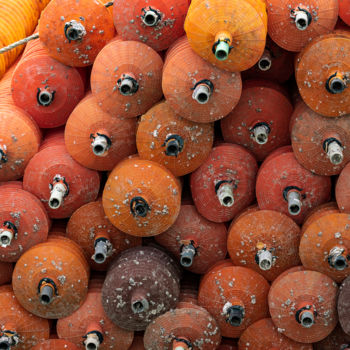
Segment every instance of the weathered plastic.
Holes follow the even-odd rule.
[[[338,290],[337,284],[329,277],[319,272],[306,270],[290,273],[272,284],[268,298],[270,314],[274,324],[279,328],[284,335],[297,342],[312,343],[322,340],[332,332],[337,323],[336,301]]]
[[[50,236],[46,242],[36,245],[23,254],[17,262],[14,270],[12,283],[15,295],[21,305],[29,311],[38,316],[50,319],[56,319],[65,317],[71,314],[80,307],[86,296],[88,287],[89,273],[89,266],[84,256],[81,248],[75,243],[69,239],[61,236]]]
[[[35,346],[30,349],[33,350],[79,350],[79,348],[74,344],[67,340],[61,339],[57,339],[53,338],[41,342]]]
[[[339,4],[339,16],[349,27],[350,25],[350,5],[347,0],[338,0]]]
[[[176,257],[184,268],[192,272],[200,274],[204,274],[219,260],[224,259],[227,253],[227,229],[223,223],[215,223],[209,221],[199,214],[194,205],[182,205],[178,218],[172,226],[165,232],[159,235],[155,236],[155,240],[164,247]]]
[[[196,171],[191,174],[190,182],[192,195],[194,203],[199,213],[207,219],[214,222],[223,222],[231,220],[237,214],[253,202],[254,198],[254,191],[257,169],[257,163],[252,154],[241,146],[227,143],[225,143],[213,148],[208,158]]]
[[[339,321],[342,328],[344,332],[348,335],[350,335],[350,320],[348,312],[349,305],[350,283],[350,279],[348,276],[343,282],[341,285],[339,294],[338,296],[337,309],[339,317]]]
[[[348,350],[350,347],[350,335],[347,335],[342,329],[339,323],[337,326],[331,334],[321,341],[313,344],[314,348],[314,350]]]
[[[13,263],[3,262],[1,260],[0,265],[0,286],[11,282],[14,266],[14,264]]]
[[[182,176],[190,173],[197,169],[207,158],[212,148],[214,136],[214,128],[213,124],[196,123],[185,119],[175,114],[173,109],[167,102],[163,101],[153,107],[142,116],[138,125],[136,137],[136,141],[138,153],[141,158],[153,161],[162,164],[167,168],[176,176]]]
[[[262,161],[269,154],[275,149],[290,143],[289,130],[289,121],[293,111],[292,105],[286,93],[280,85],[266,80],[250,80],[244,82],[241,99],[238,104],[228,116],[221,120],[221,130],[225,142],[235,143],[241,145],[250,150],[254,154],[258,161]]]
[[[350,168],[350,164],[347,164],[341,172],[337,180],[335,190],[335,195],[337,204],[341,212],[348,213],[350,213],[350,203],[349,199],[350,189],[350,180],[349,176]]]
[[[118,162],[130,155],[136,153],[136,144],[135,140],[137,119],[129,119],[117,118],[111,114],[105,112],[99,107],[95,96],[89,93],[76,107],[70,115],[65,128],[65,142],[68,152],[77,162],[86,167],[91,169],[104,171],[113,169]]]

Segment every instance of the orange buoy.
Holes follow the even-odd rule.
[[[267,297],[269,289],[269,284],[261,275],[248,268],[236,266],[228,266],[215,269],[206,274],[201,282],[199,290],[198,299],[199,305],[207,309],[210,313],[217,321],[223,336],[231,338],[238,338],[249,325],[262,318],[268,317],[268,312]]]
[[[179,259],[181,266],[194,273],[203,274],[207,272],[217,261],[225,258],[227,253],[227,230],[224,224],[211,222],[200,215],[197,211],[194,205],[182,205],[178,218],[172,226],[165,232],[155,237],[156,242],[163,246],[177,258]]]
[[[323,215],[315,216],[312,222],[310,222],[304,231],[300,242],[299,255],[304,267],[307,269],[318,271],[330,277],[337,282],[341,282],[349,275],[350,271],[349,260],[350,262],[350,221],[347,214],[343,213],[326,213]]]
[[[52,338],[41,342],[39,343],[35,346],[30,349],[33,350],[63,350],[61,349],[68,350],[77,350],[81,349],[74,344],[67,340],[61,339]]]
[[[12,276],[14,265],[13,263],[5,262],[0,261],[0,286],[9,283],[11,283]]]
[[[187,119],[197,122],[202,123],[212,122],[223,118],[236,106],[241,95],[242,87],[241,74],[238,72],[233,73],[224,71],[214,66],[196,54],[192,49],[186,36],[184,36],[171,46],[167,52],[163,72],[162,87],[164,95],[168,103],[176,113]]]
[[[177,305],[180,289],[180,269],[174,260],[164,252],[154,247],[134,247],[123,252],[114,260],[109,269],[102,290],[102,303],[107,317],[115,324],[123,329],[139,331],[145,329],[155,318],[173,308]]]
[[[184,26],[189,42],[193,50],[200,56],[221,69],[235,72],[245,70],[253,66],[259,59],[263,53],[265,45],[267,32],[266,23],[267,19],[265,7],[265,3],[261,1],[239,1],[225,0],[223,1],[213,0],[207,1],[192,1],[191,5],[188,11]]]
[[[257,350],[263,350],[267,349],[272,350],[276,349],[291,350],[312,350],[313,348],[311,344],[306,344],[298,343],[288,338],[281,333],[274,324],[270,318],[265,318],[256,322],[251,325],[244,331],[239,340],[239,350],[248,350],[252,349]]]
[[[272,320],[275,326],[282,330],[282,334],[295,341],[303,343],[313,343],[322,340],[331,333],[337,324],[336,301],[338,289],[337,284],[329,277],[319,272],[313,271],[298,271],[288,274],[280,279],[272,285],[268,296],[269,308]]]
[[[228,116],[221,120],[221,129],[225,142],[229,142],[239,144],[250,150],[256,157],[258,161],[261,161],[276,148],[290,144],[289,131],[289,122],[293,109],[292,105],[283,88],[277,84],[270,81],[257,80],[244,81],[241,99],[238,104]]]
[[[337,305],[337,309],[339,317],[339,321],[342,328],[347,335],[350,335],[350,321],[348,313],[349,303],[350,287],[349,289],[350,283],[350,279],[348,276],[343,282],[340,288]]]
[[[300,230],[297,224],[293,220],[282,213],[270,210],[258,210],[247,213],[234,221],[229,230],[227,248],[231,259],[234,265],[244,266],[252,269],[264,276],[267,280],[272,281],[284,271],[293,266],[300,264],[298,252],[300,237]]]
[[[93,287],[89,289],[86,299],[79,309],[69,316],[60,319],[57,323],[57,333],[60,339],[68,340],[75,344],[81,349],[108,349],[117,348],[121,350],[128,350],[133,340],[134,334],[130,331],[126,331],[116,326],[107,318],[102,305],[101,290],[102,284],[98,287]]]
[[[285,276],[291,273],[299,271],[304,271],[306,270],[303,265],[299,265],[288,269],[281,273],[271,284],[271,286],[278,282],[281,279]]]
[[[340,211],[346,213],[350,213],[350,203],[349,199],[350,187],[349,175],[348,175],[350,171],[350,164],[348,163],[341,172],[337,180],[336,185],[335,191],[336,201]]]
[[[2,305],[0,309],[0,322],[1,326],[0,335],[0,349],[17,349],[26,350],[31,348],[41,341],[49,338],[50,329],[48,320],[43,319],[33,315],[23,308],[18,302],[13,292],[11,285],[4,285],[0,287],[0,305]]]
[[[58,145],[44,148],[33,157],[26,168],[23,180],[24,189],[36,195],[43,203],[48,213],[51,218],[63,218],[68,217],[77,209],[84,204],[96,200],[99,191],[100,179],[97,171],[90,170],[82,166],[71,158],[64,145]]]
[[[59,145],[65,145],[64,134],[64,128],[66,127],[57,127],[59,128],[46,129],[42,143],[40,144],[39,151],[44,150],[42,149],[47,148]]]
[[[195,205],[199,213],[207,219],[214,222],[223,222],[231,220],[238,213],[252,203],[254,199],[254,191],[257,168],[257,164],[255,159],[250,152],[238,145],[230,144],[222,144],[213,148],[208,158],[196,171],[192,173],[190,179],[192,196]]]
[[[67,237],[79,244],[83,249],[85,257],[93,270],[106,271],[111,261],[116,255],[125,250],[141,244],[141,238],[130,236],[120,231],[109,222],[103,210],[102,201],[99,201],[87,203],[75,211],[69,220],[67,227]]]
[[[347,0],[338,0],[339,4],[339,15],[342,20],[349,26],[350,26],[350,8],[349,4]]]
[[[309,170],[319,175],[338,175],[344,167],[350,160],[350,150],[348,145],[350,142],[350,121],[347,116],[336,118],[330,118],[324,117],[314,112],[304,103],[301,100],[297,105],[293,113],[296,117],[293,125],[291,137],[294,154],[299,163]]]
[[[69,67],[57,61],[49,56],[45,48],[39,39],[28,43],[25,51],[13,74],[11,86],[12,96],[15,105],[21,108],[31,115],[40,128],[52,128],[60,126],[64,124],[77,103],[84,97],[84,82],[79,71],[75,68]]]
[[[216,350],[221,341],[221,337],[220,330],[217,323],[207,310],[199,306],[187,303],[182,303],[182,305],[157,317],[147,328],[144,335],[144,344],[146,349],[151,350],[168,349],[187,350],[199,348],[206,350]]]
[[[31,247],[46,240],[48,233],[50,224],[48,216],[44,207],[40,200],[30,193],[20,188],[9,187],[5,188],[1,187],[0,196],[0,261],[11,262],[17,261],[21,255]]]
[[[163,63],[161,58],[157,52],[143,43],[132,41],[123,41],[117,40],[110,43],[103,48],[98,55],[93,66],[91,74],[91,91],[95,95],[100,107],[105,111],[110,113],[114,116],[127,118],[139,116],[151,108],[162,96],[161,83]]]
[[[119,163],[110,174],[106,183],[103,194],[103,205],[105,213],[112,224],[125,233],[135,236],[154,236],[167,230],[175,221],[179,213],[181,204],[181,187],[179,182],[171,173],[168,169],[157,163],[150,161],[137,158],[129,158]]]
[[[299,52],[312,40],[320,35],[329,33],[334,29],[338,16],[338,0],[306,0],[302,1],[298,0],[267,0],[266,5],[268,13],[268,32],[270,37],[282,48],[289,51]]]
[[[175,114],[172,108],[168,103],[164,101],[154,106],[142,116],[138,125],[136,137],[136,141],[138,153],[141,158],[154,161],[163,165],[171,171],[176,176],[182,176],[190,173],[197,169],[207,158],[212,148],[214,136],[214,128],[213,124],[196,123],[185,119]]]
[[[86,296],[88,287],[89,273],[89,266],[83,254],[82,250],[76,243],[65,237],[59,236],[50,236],[46,242],[34,246],[22,255],[15,266],[12,283],[15,295],[21,305],[27,310],[38,316],[50,319],[57,319],[65,317],[71,314],[80,307]]]
[[[157,51],[161,51],[167,49],[171,43],[185,33],[183,27],[189,4],[187,0],[154,0],[150,1],[144,0],[134,0],[127,2],[120,0],[114,1],[113,14],[114,24],[118,33],[125,40],[133,40],[143,42]]]
[[[135,140],[137,119],[129,119],[117,118],[110,114],[105,112],[99,107],[95,96],[89,93],[76,107],[70,115],[65,128],[65,143],[68,151],[75,160],[82,165],[88,168],[98,170],[112,170],[119,161],[132,154],[136,153],[136,144]]]
[[[308,213],[312,208],[324,203],[330,200],[331,182],[329,177],[314,174],[300,165],[297,161],[293,153],[287,151],[265,160],[258,173],[256,185],[256,195],[258,203],[260,209],[275,210],[284,213],[293,219],[296,223],[301,224]]]
[[[81,67],[92,65],[99,51],[113,38],[115,33],[113,23],[113,19],[109,11],[104,5],[103,1],[85,0],[81,0],[72,4],[70,0],[51,0],[41,16],[39,26],[40,40],[46,48],[50,56],[62,63],[70,66]]]
[[[300,94],[306,104],[314,111],[322,115],[329,117],[335,117],[345,115],[350,113],[350,91],[346,88],[349,84],[348,79],[348,68],[350,64],[350,37],[337,33],[320,36],[313,41],[299,54],[296,65],[295,74]]]
[[[290,52],[283,49],[279,46],[268,36],[267,37],[265,49],[262,55],[259,60],[254,66],[247,70],[241,73],[244,80],[249,79],[265,79],[279,83],[284,83],[291,77],[294,72],[294,55]]]
[[[7,181],[3,182],[0,182],[1,189],[8,188],[14,188],[23,189],[23,185],[22,181]]]
[[[337,326],[331,334],[321,341],[313,344],[314,348],[314,350],[332,350],[336,349],[345,350],[349,350],[350,346],[350,335],[348,335],[344,332],[339,324]]]

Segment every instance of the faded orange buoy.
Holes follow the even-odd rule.
[[[158,53],[144,43],[133,41],[123,41],[118,40],[111,42],[102,49],[98,55],[93,66],[91,74],[91,89],[97,100],[99,105],[104,111],[108,112],[117,117],[124,117],[129,118],[138,116],[144,113],[152,107],[162,96],[161,83],[163,64],[162,60]]]
[[[235,72],[245,70],[251,67],[259,60],[264,50],[266,39],[266,16],[265,3],[261,1],[237,1],[225,0],[223,1],[213,0],[207,1],[192,1],[185,22],[184,27],[190,44],[193,50],[200,56],[221,69]]]
[[[119,163],[110,174],[106,183],[103,194],[103,205],[105,213],[112,224],[122,231],[134,236],[153,236],[161,233],[168,229],[175,221],[180,210],[181,202],[181,187],[179,182],[171,173],[168,169],[157,163],[150,161],[137,158],[129,158]]]
[[[114,260],[109,269],[102,290],[102,303],[107,316],[113,323],[122,328],[128,330],[143,330],[158,316],[172,309],[177,305],[180,289],[180,269],[174,260],[164,252],[154,247],[135,247],[127,250],[123,252]]]
[[[350,142],[350,121],[347,116],[335,118],[329,118],[321,116],[310,109],[304,102],[300,101],[297,105],[293,113],[296,117],[293,125],[291,137],[294,154],[299,163],[309,170],[319,175],[338,175],[350,159],[350,150],[348,145]]]
[[[329,277],[319,272],[306,270],[290,273],[272,284],[268,298],[270,314],[275,326],[283,330],[282,334],[295,341],[303,343],[313,343],[322,340],[331,333],[337,324],[336,301],[338,289],[337,284]]]
[[[84,302],[79,309],[69,316],[60,319],[57,323],[57,333],[60,338],[70,341],[75,344],[81,349],[92,350],[117,348],[121,350],[128,350],[133,340],[134,335],[132,331],[125,331],[114,325],[107,317],[102,306],[101,290],[102,284],[98,286],[96,285],[91,287]],[[91,280],[92,285],[95,280]]]
[[[263,350],[267,349],[272,350],[276,349],[277,350],[281,349],[286,350],[312,350],[313,348],[311,344],[304,344],[296,342],[288,338],[281,333],[274,324],[270,318],[265,318],[256,322],[251,325],[244,331],[239,340],[239,350],[248,350],[252,349],[257,350]]]
[[[168,103],[174,110],[180,116],[195,122],[204,123],[211,122],[221,119],[227,115],[237,104],[241,95],[242,87],[241,76],[239,72],[226,72],[214,66],[196,54],[192,49],[186,36],[184,36],[171,46],[167,52],[163,70],[162,87],[164,95]]]
[[[197,211],[194,205],[182,205],[178,218],[172,226],[165,232],[155,237],[155,240],[169,251],[180,260],[180,264],[189,271],[200,274],[206,273],[210,267],[214,265],[219,260],[224,259],[227,253],[226,243],[227,241],[227,230],[224,224],[211,222],[200,215]]]
[[[76,107],[70,115],[65,128],[65,143],[68,151],[75,160],[82,165],[88,168],[98,170],[112,170],[117,163],[126,157],[136,152],[136,144],[135,140],[137,119],[129,119],[117,118],[110,114],[105,112],[99,107],[95,96],[89,93]]]
[[[267,280],[272,281],[285,270],[300,263],[298,252],[300,237],[300,230],[297,224],[290,218],[280,212],[269,210],[258,210],[247,213],[236,220],[231,226],[229,230],[227,248],[232,261],[235,265],[244,266],[252,269],[264,276]]]
[[[275,210],[283,213],[291,217],[296,223],[301,224],[308,213],[313,208],[328,201],[330,197],[331,186],[331,182],[329,177],[313,174],[298,163],[293,153],[287,150],[283,153],[277,154],[266,159],[260,168],[257,178],[256,187],[256,195],[258,203],[260,209]]]
[[[217,323],[207,310],[199,306],[187,303],[183,303],[175,309],[157,317],[146,329],[144,337],[144,345],[147,350],[171,349],[178,350],[189,350],[193,349],[216,350],[221,341],[221,337],[220,330]]]
[[[192,173],[190,178],[192,195],[194,203],[199,213],[207,219],[214,222],[223,222],[231,220],[237,214],[251,203],[254,199],[254,189],[257,170],[257,164],[255,159],[249,151],[245,150],[242,146],[226,143],[213,148],[208,158],[196,171]]]
[[[30,349],[32,350],[77,350],[81,349],[71,342],[67,340],[61,339],[52,338],[41,342],[39,343],[35,346]]]
[[[348,74],[350,62],[350,37],[337,33],[320,36],[313,41],[298,55],[295,72],[295,75],[300,94],[306,104],[314,111],[322,115],[329,117],[335,117],[345,115],[350,113],[350,90],[346,88],[349,85]]]
[[[107,270],[110,263],[115,256],[124,250],[142,244],[141,238],[130,236],[120,231],[109,222],[103,210],[102,201],[98,201],[88,203],[82,206],[73,213],[67,225],[67,237],[79,244],[83,249],[84,254],[92,269],[102,271]]]
[[[214,136],[214,126],[210,124],[196,123],[185,119],[175,114],[172,108],[168,103],[164,101],[154,106],[141,117],[137,130],[136,139],[138,153],[141,158],[154,161],[163,165],[171,171],[176,176],[182,176],[190,173],[197,169],[207,158],[212,148]]]
[[[125,40],[133,40],[143,42],[157,51],[161,51],[166,49],[179,37],[185,33],[183,27],[189,4],[187,0],[154,0],[150,1],[144,0],[134,0],[127,2],[120,0],[115,0],[113,8],[113,17],[115,27],[118,33]]]
[[[89,266],[84,256],[81,248],[75,243],[69,239],[61,236],[50,236],[46,242],[36,245],[23,254],[17,262],[14,270],[12,283],[15,295],[21,305],[27,310],[38,316],[50,319],[56,319],[65,317],[71,314],[80,307],[86,297],[89,277]]]
[[[38,39],[28,43],[25,51],[13,74],[11,86],[12,97],[15,104],[31,115],[40,128],[53,128],[64,125],[69,115],[76,105],[84,97],[84,82],[79,71],[75,68],[67,66],[50,57],[40,40]]]
[[[44,10],[40,19],[39,26],[40,40],[46,48],[50,56],[62,63],[70,66],[81,67],[92,65],[98,53],[114,36],[114,32],[113,19],[109,11],[104,5],[103,1],[81,0],[72,4],[70,0],[52,0]]]
[[[84,204],[95,200],[99,191],[100,179],[97,171],[90,170],[82,166],[71,158],[64,145],[60,144],[58,145],[44,148],[33,157],[26,168],[23,180],[24,189],[36,195],[43,203],[48,213],[51,218],[63,218],[68,217],[78,208]]]
[[[347,0],[338,0],[339,4],[339,15],[342,20],[349,26],[350,24],[350,6]]]
[[[350,164],[348,163],[341,172],[337,180],[336,185],[335,191],[336,201],[340,211],[346,213],[350,213],[350,200],[349,202],[350,186],[349,176],[350,168]]]
[[[21,255],[31,247],[45,241],[47,238],[50,224],[48,216],[44,207],[40,200],[30,193],[22,189],[13,187],[5,187],[1,186],[0,195],[0,261],[11,262],[17,261]]]
[[[238,104],[228,116],[221,120],[221,129],[225,142],[229,142],[239,144],[250,150],[256,157],[258,161],[261,161],[276,148],[286,145],[290,143],[289,132],[289,122],[293,109],[292,105],[283,88],[277,84],[270,81],[261,80],[244,81],[241,99]]]
[[[268,32],[270,37],[282,48],[289,51],[299,52],[312,40],[320,35],[329,33],[334,29],[338,16],[338,0],[281,0],[266,0],[266,5],[268,13]]]
[[[12,276],[14,265],[13,263],[5,262],[0,261],[0,286],[9,283],[11,283]]]
[[[0,333],[0,349],[15,349],[28,350],[41,341],[49,338],[50,331],[48,320],[38,317],[30,313],[19,304],[13,292],[11,285],[5,285],[0,287],[0,322],[1,326]]]
[[[313,221],[308,223],[300,242],[299,253],[303,266],[307,269],[318,271],[323,273],[330,277],[337,282],[342,282],[350,273],[350,269],[349,265],[350,259],[350,227],[350,221],[347,214],[343,213],[325,213],[318,216],[315,215]]]
[[[249,325],[262,318],[268,317],[268,312],[267,297],[269,289],[269,285],[265,278],[256,272],[248,268],[236,266],[227,266],[218,268],[208,272],[203,278],[201,282],[198,297],[198,301],[199,305],[207,309],[218,323],[223,336],[231,338],[238,338]]]

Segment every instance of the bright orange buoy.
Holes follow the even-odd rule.
[[[122,252],[113,262],[110,267],[103,285],[102,292],[102,303],[107,316],[116,325],[124,329],[137,331],[144,330],[154,319],[168,311],[175,308],[178,302],[180,290],[180,269],[176,262],[162,250],[152,247],[145,246],[132,248]]]
[[[39,39],[28,43],[27,48],[20,61],[17,65],[12,78],[11,90],[14,103],[25,111],[31,115],[40,128],[52,128],[64,125],[69,115],[75,106],[84,97],[84,83],[81,75],[76,68],[68,67],[52,58],[48,54],[45,48]]]
[[[36,245],[23,254],[18,261],[14,270],[12,283],[15,295],[20,304],[27,310],[40,317],[51,319],[56,319],[65,317],[71,314],[78,309],[85,299],[87,293],[89,276],[89,266],[84,256],[81,248],[75,243],[69,239],[61,236],[50,236],[46,242]]]
[[[12,276],[14,265],[13,263],[5,262],[0,261],[0,286],[9,283],[11,283]]]
[[[242,87],[241,74],[238,72],[233,73],[224,71],[214,66],[196,54],[192,49],[186,36],[184,36],[171,46],[167,52],[163,70],[162,87],[165,98],[174,111],[182,117],[196,122],[203,123],[211,122],[221,119],[227,115],[237,104],[241,95]]]
[[[264,318],[254,323],[245,330],[241,336],[239,340],[239,350],[248,350],[252,349],[257,350],[265,350],[267,349],[272,350],[276,349],[277,350],[281,349],[286,350],[312,350],[313,348],[311,344],[306,344],[298,343],[288,338],[281,333],[274,324],[270,318]]]
[[[60,338],[70,341],[75,344],[81,349],[85,349],[89,350],[96,349],[112,349],[117,347],[120,350],[128,350],[133,341],[134,333],[131,331],[126,331],[114,325],[107,317],[103,309],[102,303],[101,292],[102,285],[97,286],[92,286],[89,290],[86,299],[79,309],[69,316],[60,319],[57,323],[57,333]],[[90,284],[94,283],[93,279]]]
[[[250,150],[256,157],[258,161],[261,161],[276,148],[290,144],[289,129],[289,121],[293,111],[292,105],[283,88],[277,84],[266,80],[251,80],[244,82],[241,99],[238,104],[228,116],[221,120],[221,129],[225,142],[229,142],[239,144]]]
[[[81,349],[71,342],[67,340],[61,339],[57,339],[53,338],[41,342],[39,343],[35,346],[30,349],[33,350],[78,350]]]
[[[227,246],[229,254],[234,265],[244,266],[252,269],[264,276],[267,280],[272,281],[284,271],[293,266],[300,264],[298,252],[300,237],[300,230],[297,224],[290,218],[280,212],[269,210],[256,210],[248,213],[235,220],[235,222],[230,226]]]
[[[338,175],[341,171],[350,160],[350,119],[346,116],[335,118],[329,118],[321,116],[310,109],[304,102],[300,101],[297,105],[293,113],[296,117],[293,125],[291,137],[294,154],[299,163],[309,170],[319,175]]]
[[[178,218],[172,226],[165,232],[159,235],[155,236],[155,240],[180,260],[180,264],[189,271],[200,274],[204,274],[219,260],[224,259],[227,253],[226,243],[227,241],[227,230],[224,224],[211,222],[200,215],[197,211],[194,205],[182,205]]]
[[[76,107],[70,115],[65,128],[65,143],[68,151],[75,160],[82,165],[88,168],[98,170],[112,170],[119,161],[132,154],[136,153],[136,144],[135,140],[137,119],[129,119],[117,118],[110,114],[105,112],[100,108],[94,95],[88,94]]]
[[[342,282],[350,273],[350,227],[350,221],[347,214],[343,213],[321,213],[320,217],[315,215],[312,222],[309,222],[301,238],[299,252],[300,258],[305,268],[321,272],[330,277],[337,282]]]
[[[109,222],[103,210],[102,201],[98,201],[88,203],[82,206],[73,213],[68,222],[66,231],[67,231],[66,237],[70,238],[77,243],[83,248],[84,254],[92,269],[102,271],[107,270],[110,263],[115,256],[124,250],[142,244],[141,238],[130,236],[120,231]]]
[[[17,261],[21,255],[31,247],[46,240],[48,233],[50,224],[48,216],[44,207],[40,200],[30,193],[20,188],[9,187],[5,188],[1,187],[0,194],[0,261],[11,262]]]
[[[267,29],[266,26],[266,16],[265,3],[261,1],[215,0],[210,0],[206,1],[192,1],[188,11],[184,26],[189,42],[193,50],[200,56],[221,69],[235,72],[245,70],[253,66],[259,59],[263,53],[265,46]]]
[[[350,26],[350,5],[348,1],[346,0],[338,0],[339,4],[339,15],[342,20],[349,26]]]
[[[91,74],[91,89],[102,109],[117,117],[135,117],[144,113],[152,107],[162,96],[161,83],[163,63],[161,58],[158,53],[144,43],[133,41],[123,41],[117,40],[110,43],[103,48],[98,55],[93,66]]]
[[[70,66],[81,67],[92,65],[99,51],[113,38],[115,33],[113,23],[113,19],[109,11],[104,5],[103,1],[85,0],[81,0],[73,3],[68,0],[51,0],[43,12],[40,19],[39,26],[40,40],[46,48],[50,56],[62,63]]]
[[[223,336],[231,338],[238,338],[249,325],[262,318],[268,317],[268,312],[267,297],[269,289],[269,284],[261,275],[248,268],[236,266],[227,266],[212,270],[206,274],[201,282],[198,297],[198,301],[199,305],[207,309],[210,313],[217,321]]]
[[[168,169],[157,163],[150,161],[137,158],[129,158],[119,163],[110,174],[105,186],[103,194],[103,205],[105,213],[112,224],[122,231],[134,236],[153,236],[161,233],[167,230],[175,221],[179,213],[181,204],[181,187],[179,182],[171,173]]]
[[[346,213],[350,213],[350,202],[349,198],[350,188],[350,180],[349,176],[350,168],[350,164],[348,163],[344,168],[337,179],[335,191],[336,201],[340,211]]]
[[[23,180],[24,189],[36,195],[43,203],[48,213],[51,218],[63,218],[68,217],[77,209],[84,204],[96,200],[99,191],[100,181],[98,172],[83,167],[71,158],[64,145],[61,144],[56,146],[47,147],[41,150],[33,157],[26,168]]]
[[[212,148],[214,136],[214,128],[213,124],[196,123],[185,119],[175,114],[172,108],[168,103],[164,101],[154,106],[142,116],[138,125],[136,137],[136,141],[138,153],[141,158],[154,161],[161,164],[170,170],[176,176],[182,176],[190,173],[197,169],[207,158]]]
[[[126,2],[122,0],[115,0],[113,10],[114,25],[118,33],[125,40],[133,40],[143,42],[157,51],[161,51],[166,49],[179,37],[185,33],[183,27],[189,4],[187,0],[134,0]]]
[[[192,173],[190,178],[192,195],[194,203],[199,213],[207,219],[214,222],[222,222],[229,221],[242,210],[252,203],[254,199],[254,191],[257,168],[257,162],[250,152],[238,145],[225,143],[213,148],[208,158],[196,171]]]
[[[171,349],[178,350],[187,350],[199,348],[206,350],[216,350],[221,341],[221,337],[220,330],[217,323],[207,310],[199,306],[187,303],[182,303],[177,308],[157,317],[147,328],[144,335],[144,345],[147,350]],[[196,344],[201,344],[200,347]]]
[[[35,316],[23,308],[18,302],[13,292],[11,285],[5,285],[0,287],[0,322],[1,326],[0,335],[0,349],[13,349],[28,350],[43,340],[48,339],[50,332],[48,320]]]
[[[258,204],[260,209],[275,210],[284,213],[293,219],[296,223],[301,224],[308,213],[313,208],[330,200],[331,182],[329,177],[317,175],[312,173],[300,165],[291,151],[287,151],[267,158],[260,168],[257,178],[256,187],[256,195]]]
[[[282,48],[289,51],[299,52],[313,39],[321,35],[331,32],[335,27],[338,16],[338,0],[266,0],[266,5],[268,13],[268,32],[270,37]]]
[[[337,324],[336,301],[338,289],[337,284],[329,277],[321,273],[314,271],[299,271],[288,274],[274,283],[271,287],[268,298],[270,314],[275,326],[282,330],[282,334],[295,341],[303,343],[313,343],[322,340],[331,333]]]
[[[348,74],[350,63],[350,36],[346,36],[339,33],[335,33],[318,37],[314,40],[299,54],[296,65],[295,75],[300,94],[306,104],[315,112],[328,117],[335,117],[345,115],[350,113],[350,91],[347,87],[349,84]]]

